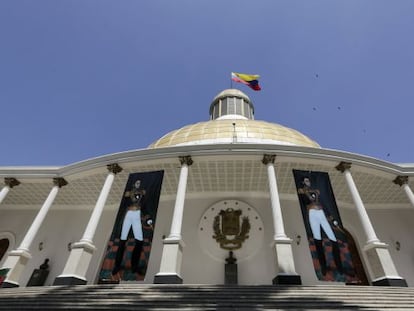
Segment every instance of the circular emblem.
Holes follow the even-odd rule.
[[[198,230],[200,245],[204,252],[216,260],[223,262],[229,256],[229,252],[232,251],[238,263],[255,255],[262,245],[264,237],[264,228],[263,223],[259,215],[255,209],[249,205],[239,200],[224,200],[214,204],[207,209],[202,216],[199,223]]]

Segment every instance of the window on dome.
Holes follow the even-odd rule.
[[[236,112],[236,107],[235,98],[228,98],[228,114],[235,114]]]
[[[243,101],[241,98],[235,98],[236,106],[236,114],[241,115],[243,115],[242,109]]]
[[[252,119],[251,107],[250,106],[247,102],[244,102],[244,106],[243,104],[244,110],[244,116],[245,116],[250,119]]]
[[[221,116],[228,115],[235,115],[233,114],[242,115],[248,117],[250,116],[250,107],[242,98],[230,97],[225,97],[227,98],[220,99],[218,104],[213,108],[213,118],[215,119]]]
[[[225,98],[221,100],[221,113],[220,115],[222,116],[227,114],[227,98]]]
[[[219,109],[220,107],[220,102],[216,104],[213,109],[213,119],[217,119],[219,117],[220,113]]]

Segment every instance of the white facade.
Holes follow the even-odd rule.
[[[25,286],[34,270],[40,266],[46,258],[50,259],[50,272],[45,285],[51,285],[62,275],[83,279],[90,285],[96,282],[129,173],[163,170],[164,174],[149,264],[144,283],[153,283],[157,276],[175,275],[186,284],[224,284],[224,264],[227,256],[212,237],[212,207],[228,202],[250,208],[252,227],[249,237],[241,249],[234,252],[238,262],[238,284],[271,284],[277,275],[299,275],[303,285],[321,284],[314,271],[292,172],[293,169],[328,172],[343,224],[353,236],[370,285],[385,279],[405,281],[410,287],[414,285],[413,253],[414,249],[411,238],[414,234],[414,207],[411,198],[414,187],[414,165],[399,165],[351,153],[313,147],[272,144],[235,142],[223,144],[190,144],[132,151],[104,156],[62,167],[0,167],[1,188],[8,187],[5,178],[15,178],[21,183],[6,190],[0,206],[0,239],[8,239],[10,244],[0,263],[1,267],[16,269],[15,274],[5,281],[18,286]],[[53,178],[63,178],[69,184],[60,186],[50,207],[39,224],[38,229],[28,234],[52,190],[56,185]],[[274,166],[278,202],[272,202],[268,166],[262,162],[265,155],[274,156]],[[113,181],[107,190],[107,198],[102,199],[103,186],[111,173],[108,169],[109,164],[118,164],[123,170],[113,174]],[[183,180],[183,165],[179,160],[189,155],[193,163],[186,167],[185,188],[180,195],[179,185]],[[90,222],[97,222],[90,239],[90,245],[80,245]],[[347,173],[354,182],[361,201],[357,203],[347,180]],[[342,162],[350,164],[350,169],[344,173],[336,168]],[[282,224],[286,237],[278,240],[277,232]],[[103,212],[97,218],[95,210],[100,199]],[[278,203],[280,207],[282,222],[274,216]],[[22,242],[29,240],[25,254],[21,255]],[[372,233],[377,237],[378,241],[372,241]]]

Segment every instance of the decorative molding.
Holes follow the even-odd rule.
[[[345,170],[349,170],[351,168],[352,164],[353,163],[347,162],[343,162],[343,161],[339,163],[335,168],[343,173],[344,173]]]
[[[222,249],[229,250],[237,250],[241,248],[243,243],[249,236],[248,234],[250,230],[251,226],[249,220],[249,218],[245,216],[241,217],[242,213],[242,209],[235,210],[232,208],[227,208],[226,210],[222,210],[215,216],[213,224],[214,233],[213,238],[217,241]],[[240,223],[240,217],[241,219],[241,226]]]
[[[400,186],[405,185],[403,184],[408,184],[408,178],[410,177],[406,176],[398,176],[392,181],[396,184]]]
[[[4,181],[7,186],[11,188],[14,188],[12,187],[17,186],[21,183],[15,178],[4,178]]]
[[[123,169],[123,168],[116,163],[111,164],[107,165],[107,167],[108,171],[114,174],[120,173]]]
[[[207,208],[200,218],[198,226],[198,244],[205,254],[217,261],[225,264],[225,258],[228,257],[230,248],[235,249],[234,253],[237,258],[237,262],[241,263],[254,257],[261,248],[265,241],[264,234],[264,227],[263,220],[254,207],[242,201],[229,199],[217,202]],[[224,215],[220,215],[222,212],[228,215],[225,211],[230,208],[235,211],[242,210],[241,215],[235,215],[238,219],[222,220]],[[220,247],[220,242],[224,242],[224,248]],[[248,221],[243,221],[243,217],[247,217]],[[247,233],[247,225],[250,227]],[[234,225],[233,229],[228,227]],[[241,239],[245,240],[242,243]],[[236,249],[241,244],[240,248]]]
[[[53,178],[53,181],[54,185],[59,187],[60,188],[68,184],[68,183],[64,178],[58,177],[60,178]]]
[[[274,163],[276,158],[276,155],[272,154],[264,154],[262,161],[263,164],[266,165],[270,163]]]
[[[190,155],[186,155],[188,156],[179,156],[179,160],[181,164],[182,165],[186,164],[187,166],[191,166],[193,163],[193,161]]]

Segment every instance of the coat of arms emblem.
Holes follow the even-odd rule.
[[[221,211],[219,213],[214,219],[213,227],[215,235],[213,237],[220,245],[221,249],[232,250],[236,250],[241,248],[243,242],[249,237],[248,234],[250,230],[250,225],[248,217],[241,217],[242,211],[240,210],[236,210],[229,208]]]

